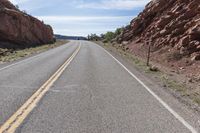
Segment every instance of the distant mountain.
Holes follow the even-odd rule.
[[[67,36],[55,34],[54,37],[55,35],[56,39],[60,39],[73,40],[87,40],[87,38],[86,37],[78,36]]]

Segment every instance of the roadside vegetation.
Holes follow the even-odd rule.
[[[110,31],[104,34],[99,35],[95,34],[88,35],[88,40],[93,41],[101,41],[105,43],[109,43],[114,41],[117,36],[119,36],[122,32],[124,28],[122,27],[123,28],[119,28],[115,30],[115,32]]]
[[[4,49],[0,48],[0,63],[7,62],[9,62],[17,60],[23,57],[32,56],[30,55],[35,54],[43,52],[48,50],[62,45],[68,42],[67,40],[57,40],[55,43],[51,44],[46,44],[35,47],[28,48],[16,50],[12,49]]]

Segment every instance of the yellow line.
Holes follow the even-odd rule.
[[[78,53],[81,47],[81,45],[79,45],[79,46],[74,52],[70,58],[52,75],[49,80],[46,81],[31,97],[15,112],[0,128],[0,133],[14,133],[16,130],[22,123],[25,119],[36,106],[37,104],[42,98],[50,88],[53,84],[61,75],[68,66]]]

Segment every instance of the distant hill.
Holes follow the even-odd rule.
[[[54,37],[55,35],[56,39],[60,39],[73,40],[87,40],[87,38],[86,37],[78,36],[67,36],[55,34]]]

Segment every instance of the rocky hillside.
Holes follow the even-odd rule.
[[[146,44],[148,45],[148,43],[144,43],[151,41],[155,52],[162,51],[161,53],[168,53],[173,52],[174,56],[178,56],[176,58],[188,57],[194,60],[200,60],[200,0],[152,0],[145,8],[143,12],[138,15],[135,19],[133,19],[129,26],[127,26],[121,35],[117,39],[119,43],[125,42],[131,44],[128,46],[132,51],[136,51]],[[140,43],[140,46],[136,45]]]
[[[53,36],[53,32],[52,28],[48,25],[46,25],[42,22],[35,18],[21,11],[15,7],[12,3],[7,0],[0,0],[0,48],[21,48],[34,46],[42,44],[51,43],[54,41]]]

